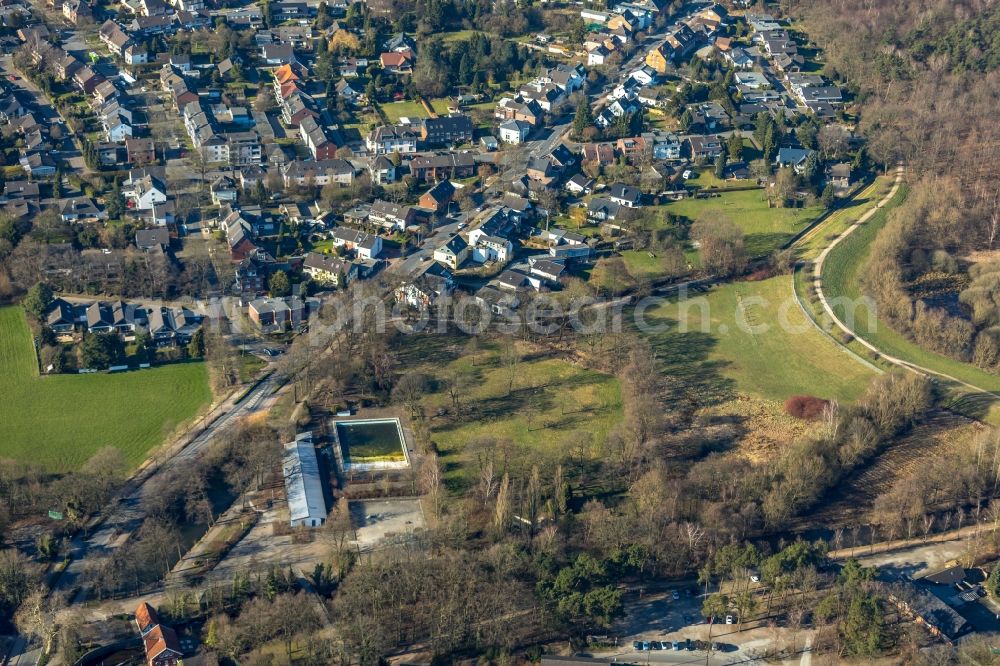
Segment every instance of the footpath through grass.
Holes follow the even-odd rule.
[[[2,373],[3,398],[0,402],[0,457],[35,463],[52,472],[61,472],[77,468],[103,446],[120,448],[131,465],[137,465],[179,425],[195,416],[211,399],[206,366],[202,362],[180,363],[145,370],[108,374],[39,376],[31,334],[21,307],[0,307],[0,369]]]
[[[986,372],[970,364],[951,359],[922,348],[878,318],[873,308],[861,306],[851,307],[851,303],[860,303],[864,296],[861,280],[870,255],[871,244],[886,223],[888,211],[898,206],[906,199],[906,189],[904,185],[890,202],[840,243],[827,255],[822,272],[823,290],[838,317],[859,336],[886,354],[942,374],[948,375],[987,391],[1000,393],[1000,377]],[[995,405],[983,404],[972,415],[993,420],[1000,419],[1000,414],[986,414]],[[953,384],[952,391],[958,399],[964,397],[969,389]]]

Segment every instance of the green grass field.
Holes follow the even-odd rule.
[[[830,399],[851,400],[857,397],[876,373],[841,349],[837,344],[816,330],[799,307],[792,294],[791,276],[785,275],[758,282],[741,282],[719,285],[703,293],[692,294],[680,305],[674,301],[648,311],[648,322],[669,326],[665,332],[652,334],[651,338],[664,353],[666,362],[689,366],[690,373],[717,393],[726,394],[724,387],[782,402],[792,394],[808,394]],[[687,331],[681,330],[680,323],[686,323]],[[717,381],[708,381],[713,373]]]
[[[808,260],[815,259],[835,237],[841,234],[858,219],[877,205],[878,201],[890,190],[893,178],[880,176],[827,217],[818,225],[796,243],[797,258]]]
[[[413,118],[426,118],[428,115],[423,107],[419,102],[413,101],[401,101],[381,105],[382,112],[384,112],[390,123],[398,123],[400,119],[404,117]]]
[[[569,456],[597,456],[610,430],[622,417],[622,399],[619,381],[615,377],[574,365],[560,359],[543,356],[534,357],[526,350],[525,357],[516,367],[513,389],[508,396],[508,370],[499,366],[499,351],[485,348],[473,356],[465,355],[421,369],[441,381],[445,380],[457,370],[467,373],[471,380],[462,400],[459,417],[434,425],[432,436],[446,469],[446,479],[453,489],[464,487],[476,478],[478,467],[469,445],[483,438],[508,439],[512,444],[510,464],[513,475],[527,475],[532,465],[553,465]],[[424,407],[432,415],[439,409],[454,409],[443,382],[439,390],[424,397]]]
[[[851,323],[845,303],[859,302],[863,295],[861,280],[870,252],[870,246],[885,223],[888,210],[900,205],[906,196],[906,188],[902,186],[896,196],[864,225],[856,230],[829,253],[823,267],[822,277],[824,292],[828,300],[845,299],[840,303],[833,303],[834,313],[851,328]],[[866,306],[853,307],[853,329],[859,336],[887,354],[953,377],[987,391],[1000,392],[1000,377],[983,371],[972,365],[948,358],[922,348],[877,318],[877,314]],[[1000,413],[979,412],[974,415],[1000,422]],[[954,394],[960,398],[968,390],[956,385]],[[994,404],[985,406],[995,412],[1000,411],[1000,405]]]
[[[29,328],[21,307],[0,308],[0,366],[4,371],[4,398],[0,403],[0,456],[37,464],[50,471],[59,472],[77,468],[100,448],[110,445],[121,449],[130,464],[137,465],[177,426],[195,416],[211,399],[206,366],[202,363],[181,363],[145,370],[112,374],[39,376]]]
[[[695,220],[704,216],[709,218],[725,217],[742,229],[746,237],[746,247],[752,257],[768,256],[824,212],[820,205],[806,208],[770,208],[763,190],[749,191],[726,192],[716,197],[702,199],[688,198],[662,206],[666,211]]]

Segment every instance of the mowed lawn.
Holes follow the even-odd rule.
[[[778,276],[764,281],[730,283],[717,286],[705,292],[692,294],[682,304],[672,301],[649,311],[647,321],[670,327],[664,331],[651,334],[658,347],[666,350],[695,347],[702,350],[701,363],[691,370],[717,373],[738,391],[781,402],[795,394],[815,395],[823,398],[850,401],[859,396],[876,372],[853,357],[816,329],[799,307],[793,296],[790,276]],[[680,323],[686,323],[686,332],[680,329]]]
[[[513,476],[527,476],[532,465],[537,464],[550,471],[555,464],[570,457],[591,457],[599,455],[609,432],[622,418],[622,398],[618,378],[543,355],[536,357],[526,350],[524,360],[517,364],[512,392],[508,393],[509,370],[500,366],[498,350],[490,349],[424,370],[440,381],[440,390],[423,398],[427,413],[434,414],[439,409],[454,409],[444,383],[457,371],[466,372],[471,384],[463,394],[459,417],[433,421],[432,438],[444,462],[449,485],[456,489],[474,482],[478,469],[474,450],[476,441],[485,438],[507,439],[513,444],[509,465]]]
[[[744,231],[747,249],[751,257],[762,257],[771,254],[803,229],[824,211],[819,205],[803,208],[769,208],[765,194],[761,189],[721,193],[718,197],[700,198],[688,198],[667,204],[663,208],[668,212],[683,216],[695,221],[701,218],[712,219],[726,218]]]
[[[122,450],[130,464],[137,465],[177,426],[195,416],[211,399],[205,363],[181,363],[146,370],[109,374],[39,376],[32,347],[33,341],[21,307],[0,308],[0,366],[3,372],[3,398],[0,402],[0,456],[38,464],[51,471],[60,472],[77,468],[100,448],[110,445]]]
[[[423,106],[418,101],[401,101],[381,105],[381,109],[385,114],[390,123],[398,123],[403,117],[420,119],[429,117]]]

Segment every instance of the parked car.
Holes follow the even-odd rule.
[[[674,651],[681,650],[681,645],[679,641],[675,640],[671,642],[672,648]]]
[[[642,648],[642,643],[639,641],[633,641],[632,647],[636,650],[641,650]]]
[[[689,168],[688,170],[686,170],[682,173],[682,177],[684,180],[688,180],[692,177],[693,173]]]
[[[663,650],[663,646],[662,642],[658,641],[651,641],[650,644],[652,650],[656,651]]]
[[[732,615],[727,615],[726,618],[726,624],[729,625],[736,624],[737,622],[736,617]]]
[[[646,651],[650,650],[650,642],[648,641],[644,641],[643,640],[641,650]]]
[[[675,589],[675,590],[672,591],[672,597],[675,601],[680,599],[680,595],[679,591]]]

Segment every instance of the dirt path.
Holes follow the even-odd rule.
[[[875,207],[868,211],[824,249],[814,263],[813,283],[822,306],[834,325],[866,348],[880,356],[883,360],[917,374],[936,376],[958,384],[975,392],[1000,399],[1000,394],[994,393],[950,375],[889,355],[851,330],[835,313],[824,294],[821,274],[824,262],[830,252],[842,241],[868,221],[894,197],[901,185],[904,172],[904,166],[897,166],[895,181],[891,189]]]

